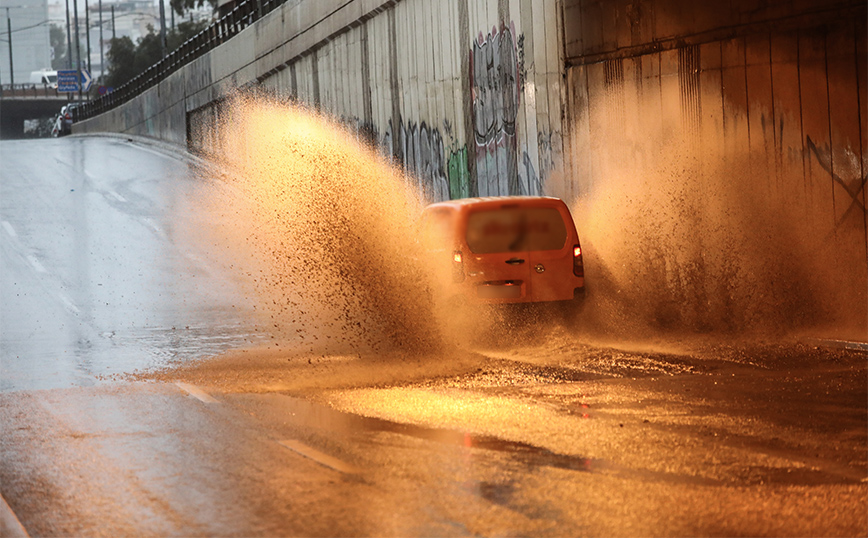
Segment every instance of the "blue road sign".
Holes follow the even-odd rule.
[[[60,92],[75,92],[79,91],[79,82],[80,74],[78,70],[58,70],[57,75],[58,86],[57,91]]]

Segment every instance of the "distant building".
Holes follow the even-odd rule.
[[[14,83],[28,83],[31,72],[51,68],[51,51],[50,44],[47,0],[1,0],[0,5],[0,16],[3,20],[0,24],[0,82],[7,84],[13,80],[10,74],[9,49],[10,45],[8,25],[11,24],[12,63],[14,67]]]

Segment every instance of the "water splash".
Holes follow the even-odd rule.
[[[231,225],[222,231],[228,254],[238,259],[253,280],[257,293],[256,308],[269,319],[269,332],[303,349],[334,352],[382,347],[430,351],[442,345],[442,334],[435,320],[429,274],[414,232],[423,201],[396,168],[331,119],[299,106],[267,97],[241,94],[225,107],[214,157],[222,169],[230,172],[226,178],[232,187],[211,203]]]
[[[677,115],[653,114],[661,108],[659,93],[653,98],[637,97],[636,109],[648,112],[626,119],[619,99],[601,100],[591,111],[593,134],[586,152],[570,158],[590,160],[587,177],[580,178],[581,199],[572,207],[586,252],[586,272],[590,294],[586,322],[605,332],[624,336],[652,334],[663,329],[703,333],[775,335],[807,332],[864,339],[866,332],[866,293],[864,282],[864,245],[860,245],[861,229],[851,233],[843,229],[833,231],[808,201],[793,195],[793,189],[802,189],[801,166],[773,168],[747,138],[747,130],[731,126],[725,132],[712,121],[688,125]],[[678,104],[664,102],[662,110],[678,110]]]

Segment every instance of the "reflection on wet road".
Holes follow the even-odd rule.
[[[222,271],[206,249],[211,243],[202,234],[202,211],[195,208],[206,186],[186,161],[167,154],[145,150],[119,138],[73,138],[64,140],[6,141],[0,147],[3,163],[0,190],[0,251],[4,265],[0,277],[3,331],[0,335],[3,372],[0,391],[93,384],[98,377],[211,355],[251,339],[254,332],[242,290],[229,272]]]

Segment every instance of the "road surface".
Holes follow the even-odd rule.
[[[225,223],[213,204],[226,192],[220,175],[177,153],[142,141],[115,137],[73,137],[56,140],[2,142],[0,194],[0,315],[0,494],[31,536],[337,536],[502,535],[569,536],[781,535],[868,536],[868,422],[865,353],[795,342],[726,341],[694,336],[633,339],[584,331],[580,317],[564,321],[554,317],[495,325],[485,337],[420,353],[349,345],[330,351],[298,345],[284,332],[272,331],[253,282],[257,275],[237,252],[227,253],[220,236],[237,223]]]

